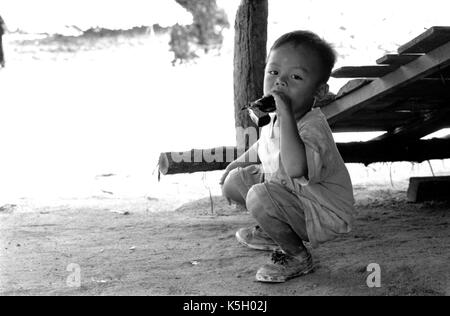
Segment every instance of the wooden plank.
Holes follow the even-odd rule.
[[[439,159],[450,158],[450,139],[432,139],[430,140],[422,140],[404,143],[400,143],[379,141],[359,142],[345,143],[337,143],[337,147],[342,157],[346,163],[363,163],[367,165],[374,162],[401,161],[415,161],[420,162],[431,159]],[[159,172],[164,175],[221,170],[225,169],[227,165],[244,152],[234,147],[218,147],[210,149],[194,149],[184,152],[168,152],[160,154],[159,163]],[[255,161],[249,161],[253,163],[259,163],[255,156]]]
[[[423,55],[424,54],[404,54],[400,55],[394,54],[387,54],[376,61],[377,64],[382,65],[388,65],[401,66],[409,63]]]
[[[372,105],[366,107],[362,110],[354,113],[350,116],[329,125],[333,131],[346,131],[350,132],[383,130],[398,134],[398,138],[420,138],[424,136],[428,133],[429,129],[433,130],[442,126],[450,126],[450,118],[443,117],[442,112],[446,105],[441,99],[440,103],[433,104],[426,104],[426,107],[420,103],[412,105],[407,101],[398,105],[394,104],[390,107],[383,110],[372,109]],[[387,138],[393,134],[386,134],[383,139]],[[436,119],[428,121],[431,116]],[[405,135],[400,136],[401,132]]]
[[[172,174],[189,173],[220,170],[225,169],[228,164],[233,161],[245,151],[243,150],[238,150],[237,147],[216,147],[218,148],[206,149],[194,149],[184,152],[171,152],[161,153],[158,162],[159,172],[164,175]]]
[[[450,41],[425,55],[420,57],[412,62],[397,69],[388,74],[383,77],[375,79],[369,84],[347,95],[336,100],[330,104],[322,108],[322,110],[331,124],[346,117],[372,103],[402,88],[435,72],[440,69],[450,65]]]
[[[421,162],[432,159],[444,159],[450,157],[450,140],[446,139],[432,139],[430,140],[418,140],[407,142],[397,143],[399,142],[374,141],[350,143],[338,143],[337,145],[342,157],[346,163],[363,163],[366,165],[376,162],[410,161]]]
[[[431,78],[427,77],[410,83],[377,100],[374,104],[379,104],[383,108],[393,103],[414,101],[415,100],[420,101],[423,107],[428,103],[434,103],[437,101],[442,100],[450,96],[450,79],[443,80],[438,78]],[[378,106],[373,108],[379,108]]]
[[[408,119],[404,119],[392,117],[385,118],[379,115],[377,116],[373,116],[373,118],[367,117],[362,117],[356,116],[344,121],[340,121],[335,123],[330,126],[333,132],[351,132],[374,131],[389,131],[394,129],[398,126],[405,123],[410,122],[412,119],[407,115]]]
[[[450,27],[442,26],[434,26],[429,29],[409,42],[399,47],[398,52],[400,54],[425,53],[427,53],[446,43],[450,41]]]
[[[432,74],[427,78],[434,79],[439,79],[441,80],[446,79],[450,79],[450,67],[446,67],[448,68],[440,69],[439,71]]]
[[[416,120],[399,126],[392,131],[376,138],[375,140],[384,141],[401,141],[407,139],[419,139],[425,136],[444,128],[450,127],[450,109],[444,109],[446,110],[435,111],[426,115],[422,118]]]
[[[363,125],[359,124],[354,125],[356,126],[351,126],[350,124],[346,124],[340,125],[341,124],[337,124],[332,127],[332,131],[335,133],[346,133],[373,132],[377,132],[384,131],[387,129],[383,127],[378,126],[382,124],[372,124],[375,126],[371,126],[367,124]]]
[[[420,100],[414,99],[406,99],[408,100],[401,101],[392,106],[385,111],[400,113],[408,113],[412,114],[416,116],[419,115],[424,116],[434,112],[434,111],[441,110],[446,106],[441,100],[433,100],[433,102],[429,102],[425,103]]]
[[[410,178],[409,186],[407,193],[407,200],[414,203],[432,200],[450,200],[450,176],[442,176],[438,177],[414,177]]]
[[[379,99],[367,105],[362,109],[351,114],[348,118],[344,118],[330,125],[333,131],[357,131],[380,130],[393,131],[395,128],[419,121],[424,119],[434,112],[444,110],[450,103],[450,90],[446,87],[450,87],[450,80],[445,81],[434,79],[421,79]],[[352,80],[348,83],[351,83],[356,80]]]
[[[368,66],[347,66],[339,68],[332,72],[331,76],[334,78],[376,78],[381,77],[385,75],[399,67],[395,66],[372,65]]]
[[[424,109],[434,109],[442,103],[442,100],[448,97],[450,93],[448,87],[450,87],[450,79],[443,80],[435,78],[426,78],[411,83],[367,105],[364,109],[364,111],[371,110],[384,111],[389,108],[403,106],[408,109],[413,109],[417,110]],[[374,80],[362,79],[352,79],[340,89],[336,97],[336,99],[351,93],[360,88],[372,82]]]
[[[410,97],[421,97],[425,99],[423,101],[431,100],[442,99],[446,97],[450,97],[450,79],[443,80],[436,78],[427,78],[414,82],[395,92],[396,96]]]
[[[373,80],[367,79],[353,79],[348,82],[342,87],[339,90],[337,96],[336,94],[336,98],[339,98],[356,90],[367,84],[368,84]]]
[[[422,118],[423,114],[419,112],[419,113],[410,112],[404,111],[384,111],[380,116],[380,111],[369,111],[361,111],[351,116],[351,120],[348,121],[353,122],[358,125],[360,121],[374,121],[397,122],[405,122],[412,119],[417,118]],[[430,113],[429,109],[426,113]]]

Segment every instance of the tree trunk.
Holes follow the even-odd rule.
[[[235,28],[234,61],[234,90],[235,120],[237,147],[247,149],[257,140],[259,132],[257,128],[250,119],[246,111],[241,111],[242,107],[250,102],[259,98],[263,95],[264,68],[266,59],[267,39],[268,0],[242,0],[236,15]],[[249,135],[255,134],[255,132],[244,132],[249,128],[255,130],[257,135],[256,139],[250,139]]]
[[[343,158],[346,163],[363,163],[366,165],[376,162],[409,161],[421,162],[426,160],[435,159],[443,159],[450,158],[450,139],[432,139],[430,140],[420,140],[403,143],[389,143],[381,141],[356,142],[348,143],[338,143],[337,146]],[[206,171],[221,170],[225,169],[227,165],[237,157],[238,152],[236,147],[218,147],[218,148],[203,150],[195,149],[185,152],[162,153],[159,162],[159,172],[164,175],[169,174],[201,172]]]

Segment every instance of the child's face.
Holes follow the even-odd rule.
[[[269,56],[265,70],[264,85],[264,95],[271,94],[272,91],[278,91],[284,96],[291,105],[296,118],[303,116],[306,112],[310,110],[314,101],[314,97],[319,87],[321,70],[319,58],[307,47],[301,45],[296,47],[288,44],[272,50]]]

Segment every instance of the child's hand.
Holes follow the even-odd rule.
[[[293,111],[292,108],[291,103],[288,97],[280,91],[274,89],[271,93],[273,96],[275,100],[277,110],[277,114],[278,116],[282,116],[293,115]]]

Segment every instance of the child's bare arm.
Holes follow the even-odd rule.
[[[305,146],[298,133],[296,123],[294,119],[286,118],[285,122],[280,118],[281,137],[280,144],[280,152],[282,161],[287,173],[289,177],[294,178],[302,177],[303,176],[307,176],[308,172],[306,157],[306,153]]]
[[[280,122],[280,156],[286,171],[289,177],[294,178],[305,176],[307,176],[308,171],[305,146],[299,135],[294,113],[288,102],[285,101],[281,95],[274,93],[277,106],[277,111]]]

